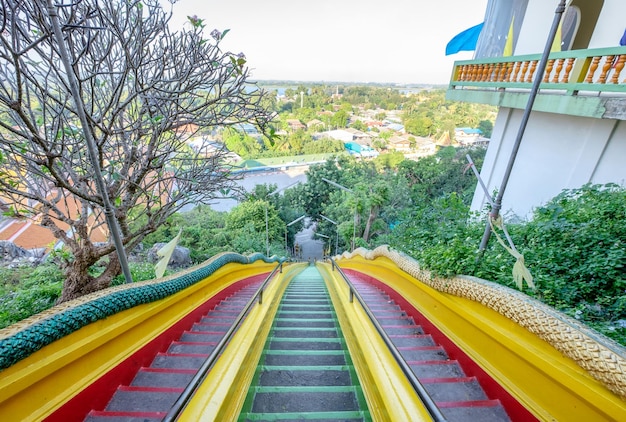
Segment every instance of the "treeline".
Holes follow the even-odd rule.
[[[223,141],[229,149],[246,159],[319,153],[338,153],[344,150],[342,142],[328,139],[320,139],[314,135],[332,129],[353,128],[369,133],[373,139],[373,146],[383,151],[392,132],[381,131],[377,127],[369,128],[362,122],[365,117],[383,121],[393,114],[404,127],[407,134],[422,137],[430,137],[437,141],[446,137],[454,143],[455,127],[481,128],[485,137],[490,137],[497,110],[494,106],[446,101],[444,89],[402,92],[398,89],[373,86],[335,86],[319,84],[311,84],[285,89],[283,96],[274,90],[276,101],[266,104],[278,115],[271,126],[272,132],[279,135],[274,137],[259,133],[249,133],[242,129],[229,129],[222,133]],[[288,123],[298,121],[302,126],[295,128]]]

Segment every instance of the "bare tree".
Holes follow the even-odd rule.
[[[171,215],[190,203],[209,203],[221,190],[233,188],[234,177],[224,160],[227,150],[218,148],[209,154],[191,149],[187,143],[192,131],[249,123],[265,128],[271,117],[263,106],[264,92],[250,89],[249,73],[244,56],[222,51],[220,42],[225,34],[215,30],[207,37],[203,36],[204,22],[192,16],[182,31],[171,31],[168,26],[172,13],[163,9],[159,0],[55,0],[0,0],[0,196],[11,206],[14,213],[36,218],[71,252],[62,264],[66,278],[60,302],[107,287],[121,270],[119,258],[105,224],[106,196],[110,199],[125,249],[132,250]],[[98,190],[86,141],[86,133],[95,140],[97,165],[102,174],[106,195]],[[109,257],[104,271],[97,276],[89,275],[89,268],[104,257]],[[67,50],[72,72],[66,72],[62,58],[63,49]],[[54,33],[54,19],[61,24],[62,41]],[[76,81],[80,98],[72,97],[71,80]],[[96,242],[98,230],[106,236],[107,242]],[[85,113],[87,125],[80,120],[80,106]]]

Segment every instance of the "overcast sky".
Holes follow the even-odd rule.
[[[460,32],[483,21],[487,0],[218,0],[178,0],[174,7],[174,27],[180,27],[188,15],[196,15],[205,21],[207,34],[213,29],[223,30],[230,29],[222,44],[223,48],[232,52],[245,54],[254,79],[270,80],[418,83],[446,84],[449,80],[453,62],[472,58],[472,52],[463,52],[445,57],[445,47],[449,40]]]

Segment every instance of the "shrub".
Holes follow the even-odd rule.
[[[17,269],[2,269],[2,275],[13,274],[9,284],[5,284],[0,299],[0,329],[47,309],[54,305],[61,292],[63,280],[62,273],[55,265],[45,264],[35,268],[29,267],[21,267]],[[16,284],[15,276],[20,277]]]
[[[537,290],[524,290],[530,295],[580,320],[621,343],[626,345],[626,200],[626,190],[616,185],[587,185],[578,189],[566,190],[542,207],[537,208],[531,221],[506,225],[518,250],[524,255],[526,264],[534,277]],[[439,275],[448,276],[463,274],[475,276],[515,288],[512,277],[512,268],[515,260],[493,237],[481,258],[476,254],[484,229],[484,222],[467,221],[467,208],[454,194],[437,199],[418,210],[402,224],[393,245],[416,258],[422,266]]]

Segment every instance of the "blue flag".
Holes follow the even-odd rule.
[[[447,45],[445,55],[455,54],[460,51],[471,51],[475,50],[477,41],[484,24],[484,22],[463,31],[451,39]]]

